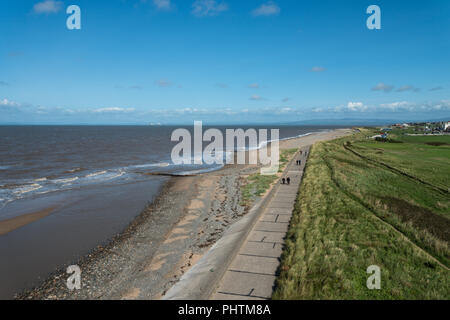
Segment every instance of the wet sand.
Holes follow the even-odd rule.
[[[8,219],[0,221],[0,236],[6,234],[22,227],[26,225],[34,222],[50,215],[55,209],[53,206],[48,208],[31,213]]]
[[[173,177],[166,185],[157,200],[138,216],[125,231],[115,237],[105,246],[100,246],[76,263],[82,269],[82,289],[70,292],[66,287],[66,280],[68,276],[63,269],[53,274],[40,286],[16,297],[20,299],[159,299],[191,267],[198,261],[201,257],[222,235],[227,228],[246,214],[249,208],[241,206],[240,189],[246,176],[257,171],[259,167],[255,165],[229,165],[218,171],[187,177]],[[331,139],[347,134],[349,130],[339,129],[329,132],[315,133],[305,137],[280,142],[280,149],[296,148],[313,144],[318,141]]]
[[[126,184],[102,186],[94,188],[82,188],[74,190],[47,194],[42,197],[19,200],[10,204],[7,211],[2,212],[2,220],[14,219],[14,227],[22,226],[0,236],[0,299],[11,299],[20,291],[40,284],[53,272],[66,267],[89,253],[99,245],[105,245],[116,235],[122,232],[160,192],[164,185],[168,181],[168,177],[150,177],[148,180]],[[32,222],[26,214],[40,212],[32,218],[42,217]],[[50,207],[56,208],[49,215],[43,216]],[[24,222],[19,224],[15,218]]]

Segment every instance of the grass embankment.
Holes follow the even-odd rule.
[[[281,272],[274,295],[274,299],[450,299],[450,248],[450,197],[448,191],[450,184],[450,146],[445,144],[437,146],[430,144],[434,137],[414,139],[410,136],[391,135],[397,143],[379,142],[365,139],[376,132],[364,130],[359,134],[313,145],[295,208],[282,258]],[[369,275],[365,271],[370,264],[381,267],[381,290],[368,290],[366,284]],[[450,136],[440,138],[450,143]]]
[[[274,182],[278,179],[278,175],[262,175],[258,172],[251,175],[246,178],[246,183],[241,189],[241,204],[248,206],[258,197],[262,195],[269,189],[273,182]],[[285,149],[280,152],[279,169],[280,174],[284,169],[287,164],[293,156],[299,149]]]
[[[284,169],[289,162],[292,158],[294,154],[299,150],[295,148],[291,148],[293,149],[288,149],[282,150],[280,154],[279,167],[279,173],[283,172]]]

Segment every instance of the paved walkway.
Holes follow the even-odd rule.
[[[290,185],[279,185],[275,194],[261,215],[237,254],[226,271],[217,289],[210,298],[217,300],[262,300],[271,298],[276,278],[285,237],[287,232],[297,194],[301,181],[306,160],[305,151],[309,152],[309,147],[302,149],[302,155],[297,154],[284,171],[283,177],[291,177]],[[296,165],[296,160],[301,160],[301,165]]]

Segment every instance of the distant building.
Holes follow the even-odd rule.
[[[383,133],[383,134],[376,135],[371,137],[371,138],[376,140],[379,139],[387,139],[388,136],[387,133]]]
[[[444,122],[444,131],[450,131],[450,122],[446,122],[445,124]]]

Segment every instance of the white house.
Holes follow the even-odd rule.
[[[446,122],[445,124],[444,122],[444,131],[450,131],[450,122]]]

